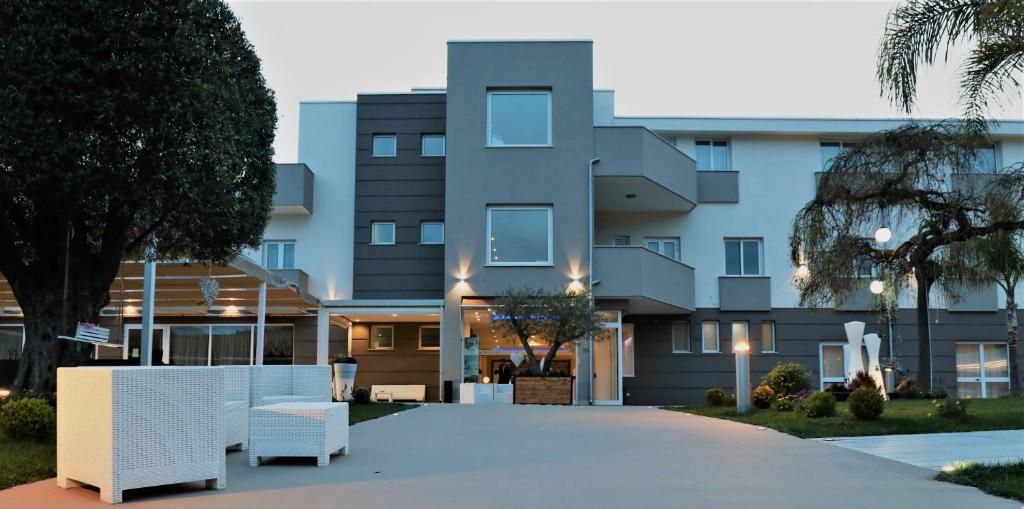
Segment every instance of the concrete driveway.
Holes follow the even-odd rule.
[[[125,491],[125,503],[136,507],[243,508],[495,508],[681,508],[685,507],[786,508],[1019,508],[1021,504],[983,494],[976,489],[933,481],[930,470],[742,424],[643,407],[575,407],[465,406],[433,404],[354,426],[351,431],[352,452],[346,457],[333,457],[330,466],[317,469],[311,461],[295,460],[249,468],[243,452],[228,455],[227,489],[218,492],[178,487]],[[50,479],[0,492],[0,508],[62,507],[106,507],[95,492],[82,488],[63,491]]]

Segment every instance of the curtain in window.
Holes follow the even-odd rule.
[[[265,328],[264,345],[264,365],[270,365],[293,364],[293,327],[268,326]]]
[[[172,326],[171,331],[170,348],[171,352],[170,359],[172,365],[207,365],[208,358],[209,328],[205,326]]]
[[[23,331],[22,327],[6,327],[0,327],[0,360],[13,360],[20,359],[22,350],[22,341]]]
[[[252,326],[213,326],[212,331],[212,346],[211,365],[248,365],[250,361]]]

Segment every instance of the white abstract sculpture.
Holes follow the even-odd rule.
[[[887,399],[885,386],[879,363],[879,352],[882,339],[875,333],[864,335],[865,322],[853,321],[844,324],[849,344],[843,346],[847,369],[847,379],[852,380],[858,371],[865,371],[871,376],[883,397]],[[867,348],[868,356],[868,367],[864,366],[862,351],[865,346]]]
[[[878,388],[883,397],[887,399],[887,395],[884,381],[879,362],[881,339],[877,334],[873,333],[864,336],[863,340],[868,353],[868,372]]]

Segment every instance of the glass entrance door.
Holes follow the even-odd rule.
[[[957,376],[957,387],[958,397],[975,397],[988,398],[997,397],[1009,392],[1008,346],[1004,343],[957,343],[956,348]]]
[[[622,405],[621,393],[622,353],[621,328],[620,317],[618,312],[609,312],[603,330],[596,336],[592,347],[593,353],[593,397],[595,405]]]
[[[126,360],[132,359],[133,360],[139,359],[141,350],[141,325],[126,325],[125,329],[127,340],[126,345],[123,349],[122,354],[122,358]],[[169,327],[165,326],[153,326],[153,337],[152,350],[162,350],[162,364],[169,364],[168,349]]]

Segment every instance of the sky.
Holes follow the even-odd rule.
[[[591,39],[594,43],[594,87],[615,90],[617,116],[903,117],[880,95],[875,73],[876,54],[887,14],[896,4],[888,1],[817,1],[797,2],[760,1],[674,2],[394,2],[390,1],[358,2],[243,1],[230,3],[262,60],[264,75],[277,95],[279,122],[275,146],[276,162],[297,162],[298,102],[312,100],[353,100],[359,92],[406,91],[413,87],[444,87],[448,39]],[[927,69],[919,78],[917,117],[942,118],[958,115],[958,71],[965,50],[954,51],[950,63]],[[993,117],[1024,119],[1020,98],[1005,100]]]

